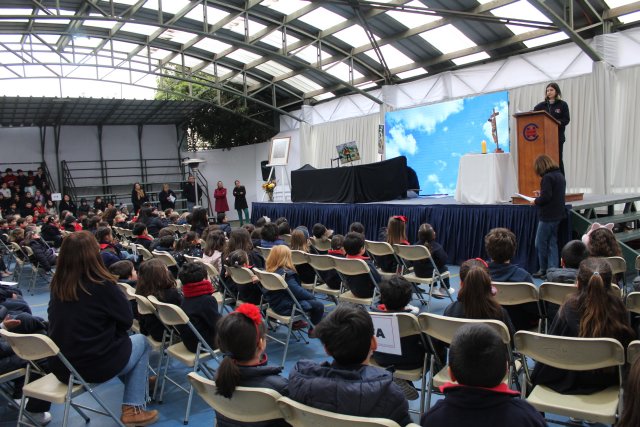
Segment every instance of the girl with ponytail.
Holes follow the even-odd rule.
[[[282,368],[273,366],[267,366],[267,356],[264,352],[266,347],[266,329],[259,310],[255,305],[246,303],[241,305],[232,313],[222,319],[218,325],[218,347],[223,354],[224,358],[217,371],[215,380],[218,394],[231,399],[236,387],[257,387],[273,389],[282,395],[288,395],[288,380],[280,375]],[[217,426],[222,427],[235,427],[245,425],[260,427],[272,426],[277,427],[290,426],[283,420],[273,420],[247,424],[229,419],[217,412]]]
[[[610,338],[618,340],[625,348],[636,336],[630,325],[628,313],[618,290],[612,289],[612,273],[610,264],[605,258],[592,258],[584,259],[580,264],[576,282],[577,290],[561,307],[551,327],[550,334],[571,337],[598,338]],[[537,363],[532,376],[533,383],[548,386],[559,393],[590,394],[603,390],[610,386],[618,384],[617,370],[609,369],[582,372],[566,371]]]

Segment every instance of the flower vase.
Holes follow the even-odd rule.
[[[267,192],[268,197],[268,201],[271,202],[275,201],[274,200],[274,193],[272,192]]]

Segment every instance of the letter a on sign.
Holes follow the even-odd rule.
[[[378,346],[377,351],[383,353],[401,355],[401,351],[400,334],[398,320],[396,316],[386,314],[370,313],[373,322],[376,338],[378,342]]]

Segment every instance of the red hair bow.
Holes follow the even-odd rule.
[[[256,305],[248,303],[243,303],[234,311],[247,317],[257,326],[262,323],[262,318],[261,313],[259,309]]]
[[[399,215],[395,215],[397,216],[393,216],[393,219],[399,220],[405,223],[407,222],[407,218],[405,216]]]

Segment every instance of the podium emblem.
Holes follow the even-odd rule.
[[[523,127],[523,136],[525,140],[531,142],[535,141],[539,138],[539,134],[538,131],[539,127],[537,124],[533,123],[529,123]]]

